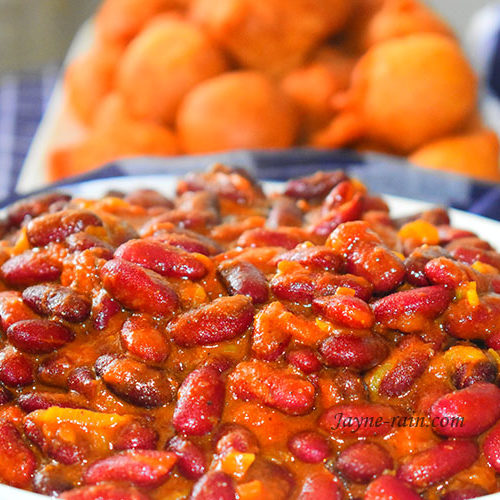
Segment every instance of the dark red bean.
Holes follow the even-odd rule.
[[[47,212],[52,204],[60,201],[65,202],[70,200],[71,196],[67,194],[58,192],[52,192],[34,196],[17,202],[7,208],[7,213],[8,221],[10,225],[18,227],[24,222]]]
[[[326,196],[334,187],[347,178],[344,172],[339,170],[331,172],[318,172],[311,176],[290,180],[285,187],[285,195],[292,198],[309,200],[316,199],[320,199]]]
[[[488,494],[488,491],[478,485],[471,485],[469,486],[449,491],[441,497],[441,500],[466,500],[470,499],[484,496]]]
[[[237,499],[235,487],[232,478],[228,475],[221,471],[210,471],[203,475],[194,486],[189,500],[235,500]]]
[[[303,373],[308,374],[314,373],[319,371],[322,367],[321,363],[317,357],[315,353],[311,348],[307,347],[288,352],[286,356],[287,361],[293,366],[301,370]]]
[[[272,279],[270,283],[271,288],[275,296],[280,299],[301,303],[309,303],[313,300],[315,291],[315,281],[314,276],[309,272],[293,271],[288,273],[286,272],[276,274]]]
[[[246,473],[246,481],[252,481],[257,480],[261,482],[264,490],[271,499],[275,500],[286,500],[290,498],[293,490],[295,489],[295,479],[286,466],[257,457]]]
[[[265,303],[268,299],[269,293],[267,280],[263,273],[255,266],[249,262],[243,261],[225,261],[218,266],[217,271],[220,278],[230,295],[244,295],[250,297],[254,304]]]
[[[20,395],[17,401],[21,409],[27,413],[29,413],[41,409],[46,409],[52,406],[56,406],[66,408],[85,408],[81,401],[69,394],[42,392],[28,392]]]
[[[137,205],[145,208],[160,207],[169,208],[173,208],[173,202],[161,194],[157,191],[152,189],[136,189],[124,197],[125,201],[133,205]]]
[[[330,249],[324,246],[302,246],[300,245],[293,250],[279,254],[273,259],[272,263],[276,265],[283,261],[292,262],[297,262],[302,265],[315,269],[333,272],[340,270],[342,262],[338,255],[337,255]]]
[[[0,381],[10,387],[20,387],[30,385],[33,381],[33,365],[30,359],[23,354],[10,347],[5,347],[0,353]]]
[[[496,365],[489,361],[478,361],[474,362],[463,362],[454,367],[451,377],[451,380],[456,389],[463,389],[479,382],[486,382],[495,383],[498,375],[498,369]]]
[[[93,486],[86,486],[78,488],[62,493],[59,497],[64,500],[149,500],[148,496],[140,492],[134,488],[129,488],[110,483],[106,483]]]
[[[489,282],[488,278],[469,266],[445,257],[441,257],[430,260],[425,266],[425,273],[431,283],[438,285],[442,285],[447,286],[453,289],[461,285],[472,281],[476,282],[478,292],[485,292],[489,290]]]
[[[407,485],[397,478],[389,475],[383,475],[372,482],[368,487],[365,494],[365,500],[420,500],[421,498],[417,493],[410,489]]]
[[[90,314],[91,304],[86,298],[70,288],[55,284],[41,284],[29,287],[24,290],[22,296],[24,302],[39,314],[47,316],[52,315],[68,321],[77,323],[85,321]]]
[[[254,229],[249,229],[242,234],[237,241],[237,245],[241,247],[265,247],[269,246],[282,247],[290,250],[296,247],[298,244],[303,242],[306,238],[301,230],[293,228],[283,228],[274,230],[265,228],[256,228]]]
[[[62,324],[43,319],[33,319],[20,321],[10,326],[6,333],[10,343],[21,350],[30,353],[40,354],[52,352],[74,339],[74,333]]]
[[[306,478],[298,495],[297,500],[342,500],[343,496],[339,480],[331,474],[324,472],[320,473],[317,473],[310,475]]]
[[[208,271],[202,261],[193,256],[189,253],[156,240],[137,239],[128,241],[120,246],[115,252],[115,257],[138,264],[159,274],[166,277],[188,278],[192,280],[201,279]]]
[[[311,431],[305,431],[291,437],[288,443],[288,448],[295,457],[304,462],[309,463],[320,463],[328,458],[330,451],[328,443],[326,439],[318,433]]]
[[[172,231],[174,232],[167,232],[161,231],[155,232],[153,238],[163,242],[168,245],[179,248],[191,253],[199,253],[207,256],[214,255],[223,251],[221,247],[216,242],[205,236],[184,229],[185,232],[180,232],[179,228]]]
[[[430,284],[425,272],[425,266],[430,260],[441,257],[449,257],[449,255],[442,247],[436,246],[429,246],[425,245],[417,248],[405,259],[406,278],[409,283],[415,286],[426,286]]]
[[[98,382],[97,381],[93,371],[90,368],[83,366],[76,368],[69,373],[67,380],[67,385],[68,389],[83,395],[88,399],[92,399],[96,396]]]
[[[183,382],[179,390],[177,401],[173,416],[172,423],[174,427],[177,431],[186,435],[193,435],[197,436],[206,434],[211,431],[218,422],[222,414],[224,403],[225,386],[218,372],[212,368],[208,367],[203,367],[195,370],[189,374]]]
[[[498,473],[500,473],[500,421],[489,431],[484,440],[483,445],[483,452],[488,462],[494,470]]]
[[[180,315],[168,325],[168,329],[174,340],[179,346],[209,345],[234,338],[244,333],[253,321],[254,308],[250,299],[242,294],[230,297],[222,297],[215,300],[210,303]]]
[[[7,388],[2,385],[0,385],[0,405],[3,405],[9,403],[13,398],[12,394]]]
[[[83,232],[72,234],[66,238],[66,242],[70,251],[73,252],[81,252],[88,249],[95,248],[102,249],[102,258],[109,260],[113,257],[114,247],[108,243],[91,234]]]
[[[36,252],[32,250],[28,250],[11,258],[4,263],[1,268],[2,276],[7,283],[18,286],[25,286],[45,282],[54,281],[58,279],[61,273],[62,265],[52,256],[46,252]]]
[[[429,486],[446,480],[461,471],[469,467],[475,462],[479,455],[479,451],[477,446],[474,442],[468,441],[443,441],[424,451],[412,455],[404,464],[400,466],[397,472],[397,477],[416,488],[425,488]]]
[[[75,365],[75,360],[63,353],[61,354],[57,353],[45,358],[41,363],[38,372],[38,379],[44,384],[65,389],[67,388],[67,379],[71,371]]]
[[[286,197],[280,197],[274,200],[270,211],[267,218],[266,225],[268,228],[275,229],[281,227],[300,227],[302,224],[303,212],[297,205],[294,200]]]
[[[109,295],[106,291],[102,290],[100,294],[96,297],[93,309],[93,325],[96,330],[105,330],[113,317],[120,312],[122,308],[119,303],[109,296]]]
[[[345,477],[351,481],[359,483],[367,483],[379,476],[386,470],[392,469],[394,464],[392,458],[388,452],[378,444],[366,442],[358,442],[345,449],[339,456],[337,462],[337,468]]]
[[[173,452],[177,456],[177,460],[176,464],[179,471],[184,477],[190,480],[196,480],[205,474],[207,467],[207,460],[204,452],[200,447],[188,440],[175,435],[174,437],[167,442],[167,450]]]
[[[346,295],[322,296],[313,300],[313,311],[322,315],[329,320],[349,328],[358,329],[367,328],[371,328],[375,322],[375,318],[373,313],[367,303],[357,297]]]
[[[250,453],[257,454],[260,449],[257,439],[253,433],[246,428],[238,424],[226,423],[217,431],[215,437],[217,454],[223,455],[231,451],[235,451],[243,453]]]
[[[495,251],[491,250],[487,250],[475,247],[470,246],[468,247],[465,246],[461,247],[457,247],[453,248],[450,252],[453,257],[459,261],[464,262],[468,264],[472,264],[477,261],[485,263],[490,265],[500,270],[500,254]]]
[[[349,288],[355,291],[355,296],[366,302],[372,297],[373,287],[367,280],[361,277],[349,274],[341,275],[336,275],[328,273],[325,273],[317,278],[315,285],[316,296],[321,296],[334,295],[340,286],[341,287]]]

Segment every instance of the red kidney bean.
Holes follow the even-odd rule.
[[[13,324],[19,321],[29,319],[34,319],[38,316],[33,311],[33,310],[24,304],[21,293],[14,291],[7,291],[3,292],[0,292],[0,319],[1,325],[4,331],[8,329]]]
[[[74,333],[62,324],[43,319],[33,319],[20,321],[10,326],[6,333],[8,339],[10,343],[21,350],[29,353],[42,354],[52,352],[56,350],[74,339]]]
[[[10,347],[5,347],[0,353],[0,381],[10,387],[20,387],[30,385],[33,381],[33,365],[30,359],[23,354]]]
[[[30,222],[27,226],[27,236],[31,245],[35,247],[42,247],[51,242],[58,242],[62,241],[71,234],[81,232],[90,226],[103,226],[102,220],[95,214],[87,210],[64,210],[64,211],[40,216]]]
[[[176,461],[176,455],[170,452],[151,450],[128,450],[95,462],[85,471],[83,478],[86,484],[95,484],[105,481],[126,481],[131,483],[136,486],[151,488],[157,487],[166,481]]]
[[[271,499],[275,500],[285,500],[291,497],[292,492],[295,487],[295,481],[293,476],[288,469],[284,466],[274,462],[257,457],[247,472],[245,477],[247,481],[252,481],[257,480],[261,482],[264,490]]]
[[[58,192],[54,192],[50,193],[45,193],[28,198],[17,202],[7,208],[7,213],[8,221],[11,226],[19,226],[25,221],[43,214],[43,213],[47,212],[52,204],[61,201],[66,202],[70,200],[71,196],[67,194]]]
[[[256,228],[244,231],[237,241],[237,245],[241,247],[265,247],[269,246],[280,247],[291,250],[307,239],[301,229],[287,228],[283,228],[274,230],[265,228]]]
[[[77,292],[68,287],[55,284],[42,284],[29,287],[24,290],[22,295],[23,301],[37,313],[46,316],[53,315],[65,320],[76,323],[85,321],[90,314],[91,306],[89,301]]]
[[[217,254],[222,252],[224,250],[214,241],[207,237],[191,231],[185,230],[181,233],[179,229],[173,229],[172,232],[156,232],[153,237],[153,238],[163,242],[168,245],[179,248],[191,253],[199,253],[208,256]]]
[[[336,229],[341,224],[347,222],[356,220],[360,218],[362,214],[364,206],[364,196],[360,193],[356,193],[353,198],[347,201],[336,208],[332,209],[328,212],[323,212],[322,217],[311,225],[310,230],[313,234],[325,238],[330,235],[332,231]]]
[[[198,259],[187,252],[159,241],[142,239],[137,239],[128,241],[120,246],[115,252],[115,257],[138,264],[159,274],[166,277],[188,278],[192,280],[196,280],[205,276],[208,271],[204,264]]]
[[[174,205],[173,202],[161,194],[157,191],[152,189],[136,189],[124,197],[125,201],[133,205],[137,205],[146,208],[159,207],[163,207],[171,209]]]
[[[217,271],[220,278],[230,295],[244,295],[250,297],[254,304],[265,303],[268,299],[269,293],[267,280],[263,273],[255,266],[249,262],[232,260],[230,261],[225,261],[218,266]]]
[[[276,360],[284,351],[291,339],[291,334],[282,327],[280,317],[287,312],[284,306],[279,302],[272,302],[264,307],[255,317],[252,339],[252,350],[257,358],[269,361]]]
[[[207,186],[204,186],[202,189],[195,192],[184,192],[175,201],[176,208],[181,211],[190,212],[211,214],[212,217],[216,223],[219,217],[219,197],[214,193],[203,189]]]
[[[330,249],[324,246],[299,246],[290,251],[279,254],[271,262],[276,265],[283,261],[292,262],[297,262],[302,265],[315,269],[334,272],[340,270],[342,263],[340,258]]]
[[[288,443],[288,448],[295,457],[304,462],[309,463],[320,463],[328,458],[330,451],[327,440],[319,434],[313,431],[304,431],[291,437]]]
[[[341,206],[347,202],[353,199],[354,196],[361,193],[355,185],[350,179],[348,179],[341,182],[334,187],[332,189],[328,194],[324,200],[321,206],[321,213],[326,214],[335,209]]]
[[[320,418],[319,423],[320,427],[333,436],[340,437],[360,437],[383,436],[389,434],[392,430],[391,422],[397,417],[397,412],[393,407],[386,405],[371,403],[357,403],[355,404],[344,404],[336,405],[325,411]]]
[[[459,300],[450,305],[444,317],[444,326],[447,333],[456,338],[469,340],[476,339],[485,339],[500,330],[500,297],[492,294],[480,296],[478,305],[470,304],[469,300],[465,298]]]
[[[41,363],[38,372],[38,379],[44,384],[65,389],[67,388],[67,379],[71,371],[75,365],[75,360],[64,354],[57,353],[53,355],[45,358]]]
[[[0,405],[3,405],[9,403],[13,398],[12,394],[7,388],[2,385],[0,385]]]
[[[176,430],[186,435],[192,435],[197,436],[206,434],[211,431],[218,422],[222,414],[224,403],[225,386],[218,372],[212,368],[208,367],[204,367],[192,371],[185,379],[180,387],[173,416],[172,423]]]
[[[1,418],[0,423],[0,461],[2,465],[0,469],[0,478],[1,482],[19,488],[29,488],[37,465],[35,455],[26,445],[14,424]]]
[[[184,477],[190,480],[198,480],[207,470],[207,462],[205,454],[201,448],[187,439],[184,439],[178,436],[175,436],[167,442],[167,450],[175,453],[177,460],[176,464],[179,471]]]
[[[294,302],[303,303],[309,303],[313,300],[315,292],[315,282],[314,275],[307,271],[299,271],[285,272],[276,274],[272,279],[270,283],[272,291],[277,298]]]
[[[85,407],[79,399],[74,397],[70,394],[66,394],[46,392],[28,392],[20,395],[17,400],[20,407],[24,412],[29,413],[41,409],[46,409],[52,406],[56,406],[66,408],[83,408]]]
[[[268,215],[266,223],[267,227],[274,229],[281,227],[300,227],[302,224],[303,212],[297,205],[294,200],[286,197],[279,197],[274,200]]]
[[[341,182],[347,179],[345,173],[339,170],[331,172],[318,172],[311,176],[290,180],[286,185],[284,194],[292,198],[310,200],[323,198],[337,185]]]
[[[230,297],[223,297],[216,299],[210,303],[180,315],[168,325],[168,329],[174,340],[179,345],[184,346],[209,345],[234,338],[245,332],[252,322],[254,314],[254,308],[250,299],[242,295],[237,295]]]
[[[64,500],[149,500],[148,496],[140,492],[134,488],[123,487],[112,483],[105,483],[93,486],[86,486],[70,490],[62,493],[59,497]]]
[[[315,397],[315,388],[311,383],[298,376],[290,374],[286,371],[278,368],[274,368],[261,361],[239,363],[229,377],[231,382],[231,390],[236,397],[245,400],[255,400],[265,405],[291,415],[303,415],[309,413],[312,409]]]
[[[359,442],[350,446],[341,452],[337,460],[337,468],[348,480],[359,483],[368,483],[382,474],[385,470],[389,470],[393,468],[394,464],[391,456],[384,448],[377,444],[368,442]]]
[[[349,328],[357,329],[366,328],[371,328],[375,322],[375,318],[373,313],[369,306],[362,300],[356,297],[345,295],[335,295],[315,298],[313,302],[313,311],[322,315],[329,320],[340,324]]]
[[[355,291],[355,296],[366,302],[368,302],[372,295],[373,291],[373,286],[364,278],[348,274],[342,275],[336,275],[328,273],[325,273],[316,279],[315,286],[316,295],[321,296],[334,295],[339,287],[349,288]]]
[[[479,382],[486,382],[495,383],[498,375],[498,369],[496,365],[489,361],[477,361],[475,362],[463,362],[454,367],[451,377],[451,380],[454,386],[458,389],[462,389]]]
[[[452,437],[468,437],[477,436],[495,424],[500,417],[500,388],[493,384],[481,382],[445,395],[438,399],[432,406],[430,410],[430,415],[433,422],[433,430],[442,435]],[[483,410],[488,407],[487,413]]]
[[[430,260],[442,257],[449,257],[449,254],[442,247],[436,246],[429,246],[425,245],[415,249],[405,260],[406,276],[406,280],[411,284],[415,286],[426,286],[430,284],[429,280],[425,272],[425,266]]]
[[[303,373],[308,374],[314,373],[319,371],[322,367],[321,363],[312,349],[308,347],[303,348],[288,352],[286,356],[287,361],[293,366],[301,370]]]
[[[388,328],[397,329],[408,333],[416,331],[421,331],[427,320],[434,319],[444,312],[450,303],[452,298],[452,292],[443,286],[430,286],[394,293],[378,300],[372,305],[376,320]]]
[[[425,273],[431,283],[438,285],[444,285],[454,289],[462,284],[472,281],[476,281],[478,292],[485,292],[489,290],[489,285],[488,278],[486,277],[469,266],[445,257],[439,257],[428,262],[425,267]]]
[[[333,367],[349,367],[364,370],[368,370],[384,359],[388,353],[388,348],[386,342],[379,336],[372,334],[341,334],[337,336],[330,336],[320,343],[319,347],[319,351],[323,358],[326,365]]]
[[[345,260],[346,271],[365,278],[372,284],[376,293],[386,293],[396,288],[403,281],[405,274],[405,267],[400,258],[383,246],[380,239],[369,227],[367,223],[360,221],[342,223],[330,236],[326,244]]]
[[[142,267],[137,264],[120,259],[112,259],[101,268],[101,277],[104,288],[119,302],[129,309],[152,314],[169,316],[177,309],[179,302],[177,295],[168,282],[158,274]]]
[[[407,223],[417,220],[423,220],[430,223],[435,226],[446,225],[450,224],[450,219],[448,213],[446,209],[442,207],[435,207],[428,210],[416,213],[412,215],[394,219],[395,224],[399,227],[401,227]]]
[[[108,243],[93,235],[85,232],[81,232],[72,234],[66,238],[66,242],[70,251],[73,252],[81,252],[88,249],[95,248],[103,249],[102,258],[109,260],[113,257],[114,247]]]
[[[76,368],[69,373],[67,380],[67,385],[68,389],[83,395],[88,399],[93,399],[97,391],[97,387],[98,383],[93,372],[90,368],[83,366]]]
[[[440,244],[443,245],[452,243],[462,240],[478,240],[477,236],[473,232],[462,229],[457,228],[447,225],[439,225],[438,229],[440,240]]]
[[[37,252],[32,250],[28,250],[20,254],[12,257],[4,263],[1,267],[2,276],[7,283],[17,286],[25,286],[44,282],[57,280],[61,274],[62,265],[52,256],[48,253],[43,251]]]
[[[209,471],[200,478],[195,484],[191,493],[190,500],[236,500],[237,498],[234,483],[230,476],[221,471]]]
[[[468,264],[472,264],[477,261],[479,261],[490,265],[500,270],[500,254],[493,250],[487,250],[475,247],[470,247],[463,246],[453,248],[450,252],[453,257],[459,261],[464,262]]]
[[[484,440],[482,446],[484,454],[488,462],[494,470],[498,473],[500,473],[500,421],[489,431]]]
[[[365,500],[386,500],[390,499],[399,500],[420,500],[421,498],[417,493],[412,490],[400,480],[394,476],[384,475],[372,481],[368,487],[365,494]]]
[[[215,448],[218,455],[223,455],[233,450],[242,453],[250,453],[257,454],[260,449],[257,439],[253,433],[246,428],[238,424],[227,423],[222,425],[215,435],[216,446]]]
[[[310,475],[306,478],[298,495],[297,500],[342,500],[343,496],[341,487],[337,478],[330,474],[325,472],[321,472]]]
[[[129,424],[124,426],[118,433],[113,444],[113,449],[118,450],[129,450],[133,449],[142,450],[154,450],[156,449],[159,437],[157,432],[149,426],[137,421],[134,421]]]
[[[110,297],[106,291],[102,290],[100,294],[96,298],[93,310],[93,325],[95,329],[100,331],[105,329],[108,325],[113,316],[114,316],[121,311],[121,307],[119,303]]]
[[[433,484],[446,480],[461,471],[469,467],[475,462],[479,455],[479,451],[477,445],[471,441],[443,441],[430,448],[421,452],[411,455],[407,461],[399,467],[396,476],[407,483],[416,488],[425,488]]]
[[[470,499],[484,496],[488,494],[488,491],[478,485],[469,486],[449,491],[440,498],[443,500],[466,500]]]
[[[158,330],[152,320],[144,316],[132,316],[127,319],[123,325],[120,332],[120,337],[124,346],[129,352],[145,361],[156,363],[160,363],[166,360],[170,351],[170,347],[164,333]]]
[[[115,357],[111,355],[104,355],[96,360],[95,368],[97,375],[100,376],[108,388],[114,393],[133,404],[145,407],[156,407],[169,403],[174,398],[176,387],[175,381],[163,370],[157,370],[137,361],[131,359]]]

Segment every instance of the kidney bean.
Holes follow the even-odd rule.
[[[195,484],[191,493],[190,500],[236,500],[237,498],[234,483],[230,476],[221,471],[209,471],[202,476]]]
[[[333,436],[340,437],[352,436],[360,437],[383,436],[389,434],[392,430],[391,423],[397,416],[396,410],[392,406],[372,403],[357,403],[355,404],[346,404],[336,405],[325,411],[321,416],[319,420],[320,427]]]
[[[486,339],[500,329],[500,297],[494,294],[479,296],[479,305],[471,304],[467,298],[460,299],[450,305],[444,317],[444,325],[446,332],[456,338],[469,340],[476,339]]]
[[[222,425],[215,435],[216,447],[215,447],[217,454],[222,455],[232,451],[257,454],[260,449],[257,439],[253,433],[246,428],[240,425],[231,423],[227,423]]]
[[[492,426],[500,417],[500,388],[493,384],[481,382],[445,395],[438,399],[432,406],[430,410],[431,419],[439,424],[433,424],[433,430],[442,435],[452,437],[466,437],[477,436]],[[484,412],[484,408],[488,408],[488,412]]]
[[[86,484],[95,484],[105,481],[126,481],[131,483],[136,486],[151,488],[157,487],[166,481],[176,461],[176,454],[167,451],[145,450],[128,450],[95,462],[85,471],[83,478]]]
[[[472,281],[476,281],[478,292],[485,292],[489,290],[489,279],[469,266],[445,257],[439,257],[428,262],[425,267],[425,273],[431,283],[438,285],[444,285],[454,289],[462,284]]]
[[[256,400],[262,404],[292,415],[304,415],[311,411],[314,403],[315,393],[314,386],[309,382],[284,370],[272,367],[263,361],[240,362],[229,377],[233,394],[237,397],[244,400]]]
[[[315,285],[316,296],[321,296],[334,295],[339,287],[349,288],[355,291],[355,296],[366,302],[368,302],[372,295],[373,291],[373,286],[364,278],[348,274],[342,275],[336,275],[328,273],[325,273],[316,280]]]
[[[121,307],[119,303],[110,297],[106,291],[102,290],[96,298],[93,309],[93,316],[92,320],[94,328],[100,331],[106,329],[113,317],[121,311]]]
[[[66,408],[83,408],[82,401],[70,394],[66,394],[46,392],[27,392],[20,395],[17,400],[20,407],[24,412],[29,413],[41,409],[46,409],[52,406],[56,406]]]
[[[363,193],[350,179],[347,179],[334,186],[323,201],[321,208],[321,213],[326,214],[343,205],[347,202],[353,199],[353,197]]]
[[[48,353],[56,350],[74,339],[74,333],[62,324],[43,319],[33,319],[31,320],[25,320],[15,323],[9,327],[6,333],[9,342],[16,347],[25,352],[38,354]]]
[[[110,355],[103,355],[97,359],[95,366],[96,374],[100,376],[108,388],[114,393],[133,404],[145,407],[156,407],[169,403],[174,398],[176,387],[175,381],[163,370],[157,370],[137,361],[131,359],[115,357]]]
[[[298,495],[297,500],[342,500],[343,497],[341,488],[338,479],[332,475],[325,472],[321,472],[307,476]]]
[[[208,256],[217,254],[222,252],[224,250],[214,241],[207,237],[191,231],[177,229],[173,229],[172,232],[168,232],[161,231],[154,234],[153,238],[163,242],[168,245],[179,248],[191,253],[199,253]]]
[[[57,280],[61,274],[62,265],[55,258],[48,253],[42,251],[36,252],[32,250],[28,250],[20,254],[12,257],[4,263],[1,267],[2,276],[7,283],[17,286],[25,286],[44,282]]]
[[[4,384],[10,387],[20,387],[30,385],[33,381],[33,365],[29,358],[23,354],[10,347],[5,347],[0,353],[0,381]]]
[[[453,227],[449,225],[444,224],[438,226],[438,230],[440,239],[440,245],[447,245],[446,249],[453,248],[455,243],[460,243],[461,240],[475,240],[482,241],[477,238],[476,234],[470,231]]]
[[[177,460],[176,464],[179,471],[185,478],[192,480],[197,480],[207,472],[207,462],[205,454],[201,448],[187,439],[184,439],[178,436],[175,436],[167,442],[167,450],[175,453]]]
[[[120,335],[123,344],[129,352],[145,361],[156,363],[160,363],[166,360],[170,351],[170,347],[168,343],[165,335],[156,328],[152,320],[144,316],[132,316],[127,319],[121,328]]]
[[[126,425],[120,430],[119,430],[113,443],[113,448],[116,450],[129,450],[133,449],[142,450],[156,450],[159,437],[157,432],[152,428],[139,421],[132,421],[130,424]]]
[[[369,306],[363,301],[356,297],[345,295],[335,295],[315,298],[313,302],[313,311],[322,315],[329,320],[340,324],[349,328],[357,329],[366,328],[371,328],[375,322],[375,318],[373,313]]]
[[[295,457],[304,462],[309,463],[319,463],[325,460],[329,456],[330,452],[329,446],[327,440],[319,434],[313,431],[304,431],[291,437],[288,443],[288,448]]]
[[[208,271],[203,262],[198,259],[187,252],[175,247],[173,247],[159,241],[142,239],[130,240],[120,246],[115,252],[115,257],[138,264],[166,277],[176,277],[180,278],[184,277],[194,280],[199,279],[206,275]]]
[[[59,192],[54,192],[50,193],[45,193],[21,200],[11,205],[7,209],[8,225],[19,227],[25,221],[43,214],[48,211],[51,205],[59,201],[66,202],[70,200],[71,196],[67,194]]]
[[[346,271],[365,278],[372,284],[376,293],[386,293],[396,288],[403,281],[405,274],[405,267],[400,258],[383,246],[380,239],[369,227],[367,223],[360,221],[342,223],[328,238],[327,245],[345,260]]]
[[[2,385],[0,385],[0,405],[3,405],[9,403],[13,398],[12,394],[7,388]]]
[[[31,450],[27,447],[14,424],[1,418],[0,423],[0,461],[2,465],[0,468],[0,479],[3,483],[20,488],[29,488],[37,465],[35,456]]]
[[[70,490],[62,493],[59,497],[64,500],[149,500],[149,497],[135,489],[121,486],[110,483],[104,483],[93,486],[86,486]]]
[[[29,319],[34,319],[38,316],[23,302],[21,293],[14,291],[7,291],[5,292],[0,292],[0,320],[2,328],[5,331],[13,324],[19,321]]]
[[[55,284],[39,284],[27,288],[22,292],[23,301],[37,313],[46,316],[53,315],[68,321],[77,323],[85,321],[90,314],[91,306],[89,301],[84,297],[70,288]]]
[[[385,470],[389,470],[393,468],[394,464],[391,456],[384,448],[377,444],[368,442],[358,442],[343,450],[339,456],[337,462],[337,468],[348,480],[359,483],[368,483],[382,474]]]
[[[109,260],[113,257],[114,250],[115,250],[113,246],[99,238],[91,234],[82,232],[69,235],[66,239],[66,244],[68,245],[68,249],[72,252],[81,252],[88,249],[95,248],[102,249],[102,258]]]
[[[275,229],[281,227],[300,227],[302,224],[303,212],[297,205],[294,200],[286,197],[279,197],[274,200],[268,215],[266,223],[267,228]]]
[[[388,475],[383,475],[373,481],[368,487],[365,494],[365,500],[385,500],[389,499],[400,500],[420,500],[421,498],[417,493],[412,490],[398,478]]]
[[[284,194],[292,198],[310,200],[323,198],[337,185],[341,182],[347,179],[345,173],[339,170],[331,172],[318,172],[311,176],[290,180],[286,185]]]
[[[273,277],[270,283],[272,291],[277,298],[294,302],[303,303],[311,303],[315,294],[315,282],[314,275],[307,271],[295,270],[290,272],[280,272]]]
[[[299,245],[294,249],[277,255],[271,262],[276,265],[283,261],[290,262],[296,262],[304,266],[316,269],[334,272],[340,270],[342,263],[340,258],[330,249],[324,246],[303,246]]]
[[[245,479],[248,481],[258,480],[262,483],[264,491],[274,500],[286,500],[290,497],[295,487],[295,479],[289,470],[284,466],[274,462],[257,457],[247,472]]]
[[[205,189],[206,185],[200,190],[184,192],[176,199],[175,204],[176,208],[182,211],[202,213],[206,212],[211,214],[215,222],[217,222],[219,217],[219,198],[215,193]]]
[[[75,365],[75,360],[65,354],[58,353],[45,358],[40,364],[38,372],[38,379],[44,384],[66,389],[67,387],[67,379],[71,371]]]
[[[270,361],[275,360],[282,354],[290,341],[292,335],[285,329],[280,327],[282,323],[281,319],[286,310],[280,302],[272,302],[264,307],[255,317],[252,339],[252,350],[257,358]]]
[[[300,243],[306,240],[307,238],[301,229],[289,228],[283,228],[274,230],[265,228],[256,228],[244,231],[237,241],[237,245],[240,247],[269,247],[267,246],[282,247],[289,250],[294,248]]]
[[[250,297],[254,304],[265,303],[268,299],[269,293],[267,280],[263,273],[255,266],[249,262],[232,260],[225,261],[218,266],[217,271],[220,278],[230,295],[244,295]]]
[[[425,488],[433,484],[446,480],[461,471],[471,466],[478,459],[479,451],[477,445],[471,441],[443,441],[430,448],[421,452],[411,455],[409,459],[402,465],[398,469],[396,477],[417,488]]]
[[[404,263],[406,270],[406,280],[411,284],[415,286],[426,286],[430,284],[429,280],[425,272],[425,265],[431,260],[441,257],[449,257],[449,254],[441,246],[433,246],[423,245],[423,246],[416,248],[406,259]]]
[[[446,208],[442,207],[434,207],[428,210],[416,213],[412,215],[394,219],[395,224],[399,227],[404,225],[409,222],[412,222],[418,220],[422,220],[436,226],[445,225],[450,224],[450,220],[449,215]]]
[[[368,333],[364,334],[341,334],[337,336],[330,336],[320,343],[319,347],[319,351],[323,358],[326,365],[333,367],[349,367],[364,370],[368,370],[384,359],[388,353],[388,347],[384,340],[379,336]]]
[[[180,315],[168,325],[168,330],[177,344],[182,346],[209,345],[234,338],[245,332],[252,322],[254,313],[254,308],[249,297],[241,295],[236,295],[231,297],[223,297],[216,299],[210,303]]]
[[[158,207],[173,208],[174,205],[173,202],[154,189],[136,189],[125,196],[124,199],[127,202],[133,205],[137,205],[146,208]]]
[[[472,264],[477,261],[488,264],[500,270],[500,254],[493,250],[488,250],[470,246],[454,247],[450,252],[455,259],[468,264]]]
[[[177,431],[187,435],[204,435],[211,431],[218,422],[222,414],[224,400],[225,386],[218,372],[212,368],[208,367],[204,367],[192,371],[185,379],[180,387],[174,412],[172,422],[174,427]]]
[[[426,324],[426,321],[434,319],[445,311],[452,299],[452,292],[443,286],[428,286],[395,293],[382,298],[377,301],[372,305],[376,320],[389,328],[397,329],[408,333],[416,331],[421,331]]]
[[[473,485],[461,488],[448,491],[448,492],[441,497],[442,500],[466,500],[470,499],[484,496],[488,494],[487,490],[478,485]]]
[[[494,470],[498,473],[500,473],[500,421],[488,432],[483,442],[482,448],[485,456],[488,462]]]
[[[367,397],[366,387],[361,377],[350,369],[343,368],[334,370],[333,374],[329,372],[327,376],[321,375],[318,380],[318,385],[320,390],[322,405],[327,408],[335,404],[365,401]]]
[[[178,306],[179,302],[177,295],[168,282],[158,274],[142,267],[137,264],[120,259],[112,259],[101,268],[101,277],[104,288],[117,300],[129,309],[152,314],[170,316]]]
[[[488,360],[485,361],[481,361],[474,363],[462,363],[458,365],[452,373],[451,380],[454,386],[458,389],[462,389],[479,382],[486,382],[495,383],[498,373],[498,367]]]
[[[308,374],[314,373],[320,371],[322,366],[314,351],[308,347],[303,348],[288,352],[286,356],[287,361],[293,366],[301,370],[303,373]]]
[[[51,242],[58,242],[62,241],[71,234],[81,232],[90,226],[103,226],[102,220],[95,214],[87,210],[64,210],[64,211],[40,216],[30,221],[27,227],[27,236],[31,245],[35,247],[42,247]]]

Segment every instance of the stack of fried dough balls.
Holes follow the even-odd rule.
[[[308,146],[323,148],[346,147],[406,156],[417,165],[453,171],[491,181],[499,181],[499,144],[496,135],[482,124],[477,111],[477,80],[452,31],[431,9],[415,0],[105,0],[95,18],[95,45],[68,67],[65,77],[65,92],[68,108],[85,128],[84,140],[53,150],[50,159],[50,178],[56,179],[84,172],[112,160],[135,155],[164,155],[193,154],[242,149],[269,149]]]

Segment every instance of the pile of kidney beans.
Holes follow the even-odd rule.
[[[339,171],[322,173],[288,182],[282,194],[265,195],[258,183],[243,170],[217,165],[207,172],[190,174],[178,182],[175,200],[145,188],[128,194],[113,191],[100,200],[77,199],[60,193],[46,194],[11,205],[2,224],[0,302],[0,483],[70,500],[280,500],[426,499],[464,500],[500,490],[500,389],[497,385],[500,341],[500,255],[489,244],[468,231],[451,227],[446,210],[437,208],[406,218],[392,218],[383,200],[368,193],[364,185]]]

